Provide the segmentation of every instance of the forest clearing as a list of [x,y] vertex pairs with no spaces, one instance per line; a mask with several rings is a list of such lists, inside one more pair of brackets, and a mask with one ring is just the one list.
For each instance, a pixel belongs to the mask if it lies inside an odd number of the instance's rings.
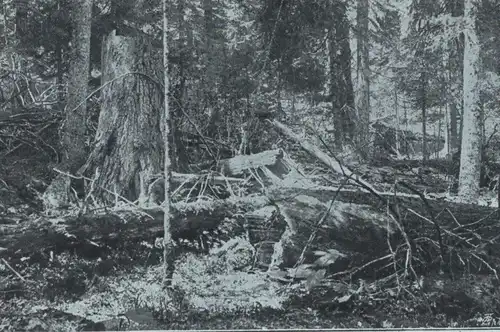
[[500,7],[495,0],[373,0],[268,1],[210,0],[3,0],[0,18],[0,331],[68,331],[216,329],[484,327],[500,327],[500,133],[500,76]]

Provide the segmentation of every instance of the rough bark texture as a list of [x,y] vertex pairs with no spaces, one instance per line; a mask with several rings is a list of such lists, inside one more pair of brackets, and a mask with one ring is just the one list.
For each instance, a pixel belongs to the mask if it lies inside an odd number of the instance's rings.
[[205,108],[207,109],[209,114],[207,130],[209,136],[213,137],[217,135],[218,123],[220,120],[220,113],[216,103],[216,95],[215,97],[216,89],[216,82],[215,78],[216,74],[215,57],[215,31],[214,10],[212,0],[203,0],[202,3],[203,8],[204,30],[205,35],[204,38],[204,50],[205,54],[203,58],[203,64],[205,67],[205,74],[203,86]]
[[[333,273],[364,264],[387,254],[388,250],[387,244],[388,226],[391,243],[395,246],[403,240],[398,235],[397,228],[387,213],[387,206],[397,206],[400,212],[400,221],[423,249],[426,241],[430,241],[429,251],[436,252],[432,239],[436,239],[436,229],[432,219],[437,219],[447,246],[479,255],[492,264],[498,261],[498,225],[496,209],[466,204],[450,203],[438,200],[429,200],[425,203],[414,196],[388,193],[379,196],[356,190],[339,190],[327,187],[319,189],[287,188],[276,188],[269,192],[270,199],[256,196],[237,200],[218,201],[207,204],[194,203],[174,205],[172,211],[172,239],[185,239],[195,241],[206,232],[211,232],[216,239],[223,240],[248,232],[258,254],[257,261],[267,266],[294,267],[304,249],[306,264],[314,262],[318,258],[313,251],[334,249],[344,255],[328,269]],[[13,264],[21,263],[28,256],[31,263],[49,264],[51,250],[55,256],[64,251],[90,259],[101,258],[105,260],[117,253],[134,261],[144,263],[149,252],[155,249],[139,244],[144,242],[152,244],[157,237],[163,236],[163,209],[156,208],[143,211],[152,216],[134,214],[129,211],[107,215],[87,215],[54,220],[47,219],[0,225],[0,258],[6,258]],[[217,235],[226,217],[234,221],[230,231]],[[275,260],[278,250],[280,258],[279,262]],[[319,228],[317,223],[326,215]],[[430,261],[435,261],[436,256],[429,256]],[[243,218],[237,218],[243,210]],[[483,248],[479,243],[487,244]],[[308,241],[313,234],[313,241]],[[272,206],[271,201],[278,203]]]
[[[73,32],[72,49],[70,55],[70,61],[67,102],[65,112],[65,120],[61,129],[62,137],[62,159],[59,168],[66,172],[74,173],[85,161],[86,153],[85,137],[87,114],[85,100],[87,96],[88,79],[90,55],[90,38],[91,32],[92,0],[73,0],[71,3],[71,15],[73,23]],[[56,208],[69,202],[69,197],[71,181],[66,176],[58,174],[44,194],[44,203],[47,208]]]
[[422,152],[423,160],[425,163],[428,159],[429,154],[427,146],[427,99],[426,101],[427,95],[427,79],[424,70],[421,74],[421,96],[420,104],[421,102],[422,120]]
[[91,30],[92,0],[73,0],[71,3],[71,13],[74,26],[73,33],[72,48],[70,57],[70,61],[68,88],[68,94],[65,121],[62,130],[63,158],[62,162],[65,169],[73,172],[84,163],[86,155],[85,153],[86,109],[86,104],[84,101],[87,96],[87,92],[90,54],[90,38]]
[[335,143],[338,150],[342,149],[346,141],[353,138],[355,125],[354,127],[355,114],[353,114],[354,104],[354,97],[351,74],[351,53],[349,41],[349,21],[347,17],[347,5],[343,2],[339,1],[334,4],[333,9],[335,13],[335,19],[332,25],[329,36],[330,40],[329,45],[329,62],[330,68],[329,72],[331,81],[330,88],[330,95],[332,103],[332,108],[334,120],[335,136]]
[[[144,216],[125,211],[107,215],[96,215],[90,214],[77,217],[68,217],[62,220],[55,221],[47,219],[36,220],[37,223],[16,225],[0,225],[0,257],[4,257],[10,260],[17,260],[25,256],[29,256],[35,260],[43,258],[48,259],[51,250],[56,254],[67,250],[74,251],[83,257],[94,258],[100,257],[114,250],[126,247],[138,249],[142,240],[153,244],[156,237],[162,237],[164,233],[163,222],[164,214],[161,208],[143,210]],[[232,215],[232,202],[219,201],[205,205],[197,203],[180,205],[172,209],[172,239],[185,239],[195,241],[205,231],[215,230],[225,218]]]
[[[463,33],[451,41],[450,45],[449,60],[449,70],[450,90],[448,96],[449,100],[450,120],[450,146],[452,154],[458,151],[461,143],[461,128],[459,131],[458,123],[458,119],[462,112],[462,97],[460,93],[462,91],[463,79],[464,36]],[[448,9],[453,17],[459,17],[464,15],[464,0],[449,1],[450,6]]]
[[[92,171],[89,175],[96,175],[95,188],[104,188],[131,200],[147,199],[149,180],[160,172],[162,148],[162,140],[160,126],[162,103],[161,93],[157,84],[151,78],[161,65],[159,56],[145,40],[140,37],[118,36],[114,30],[104,39],[102,58],[103,65],[102,84],[106,85],[102,90],[102,105],[96,137],[95,147],[88,161],[88,165]],[[108,192],[98,189],[101,198],[106,201],[113,199],[113,195]]]
[[163,210],[164,216],[163,223],[164,237],[163,241],[164,249],[163,255],[164,261],[164,286],[168,287],[171,285],[174,268],[175,257],[173,247],[172,228],[170,180],[171,182],[171,160],[169,148],[169,135],[171,128],[171,117],[169,105],[169,93],[170,85],[168,69],[169,65],[168,58],[169,54],[168,33],[167,1],[163,0],[163,59],[164,81],[164,89],[163,93],[164,103],[164,119],[163,130],[164,152],[164,195]]
[[369,61],[369,10],[370,6],[368,0],[358,0],[357,5],[357,60],[358,92],[356,105],[359,115],[359,122],[357,128],[359,143],[359,149],[366,158],[372,149],[370,145],[371,140],[369,127],[370,115],[370,75],[371,77]]
[[463,96],[464,104],[463,131],[461,149],[459,185],[459,196],[469,202],[473,202],[477,201],[479,194],[481,162],[482,139],[481,124],[481,113],[479,105],[479,94],[478,81],[480,54],[480,48],[475,25],[476,18],[475,13],[477,3],[473,0],[466,0],[464,13],[465,29],[464,72],[463,70],[464,86]]
[[457,106],[454,102],[449,104],[450,120],[450,142],[449,140],[451,154],[457,152],[459,144],[458,130],[457,119],[458,117]]

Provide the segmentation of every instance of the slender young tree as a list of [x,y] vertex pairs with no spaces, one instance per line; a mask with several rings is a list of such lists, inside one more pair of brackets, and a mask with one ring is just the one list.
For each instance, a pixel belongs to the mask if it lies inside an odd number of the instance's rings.
[[163,205],[164,215],[164,286],[168,288],[171,284],[174,266],[173,243],[171,231],[170,210],[171,199],[170,198],[170,186],[171,162],[169,152],[170,113],[169,108],[169,89],[168,60],[169,51],[168,42],[168,28],[167,5],[167,0],[163,0],[163,56],[164,78],[164,151],[164,175],[165,179],[164,184],[164,195],[165,197]]
[[479,42],[476,30],[476,18],[477,0],[466,0],[464,11],[464,30],[465,40],[464,57],[463,80],[463,97],[464,113],[462,122],[463,126],[461,149],[459,181],[459,196],[463,199],[469,202],[476,202],[479,196],[482,140],[481,123],[481,116],[478,81],[480,54],[480,49]]

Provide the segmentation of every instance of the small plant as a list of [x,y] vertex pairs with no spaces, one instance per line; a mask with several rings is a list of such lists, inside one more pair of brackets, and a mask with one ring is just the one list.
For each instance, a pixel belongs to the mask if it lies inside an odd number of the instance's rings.
[[474,325],[482,327],[500,327],[500,316],[496,316],[491,313],[487,313],[489,314],[480,315],[473,318],[469,321],[472,325]]

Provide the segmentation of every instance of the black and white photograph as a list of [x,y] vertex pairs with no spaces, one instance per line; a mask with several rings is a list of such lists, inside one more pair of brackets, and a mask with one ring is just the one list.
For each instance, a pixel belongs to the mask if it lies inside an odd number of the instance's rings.
[[500,0],[0,0],[0,332],[235,330],[397,331],[424,329],[431,331],[500,330]]

